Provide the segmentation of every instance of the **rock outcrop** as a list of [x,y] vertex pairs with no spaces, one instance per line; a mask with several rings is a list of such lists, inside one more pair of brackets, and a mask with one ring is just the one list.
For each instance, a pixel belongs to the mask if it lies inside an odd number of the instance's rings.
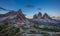
[[43,19],[51,19],[51,18],[46,12],[43,16]]
[[37,15],[36,14],[32,17],[35,19],[37,19]]
[[5,14],[0,15],[0,19],[3,19],[1,20],[0,21],[1,22],[5,21],[12,22],[13,24],[17,24],[18,19],[19,20],[25,23],[26,22],[28,21],[25,16],[22,12],[22,10],[20,9],[17,11],[11,11]]
[[17,17],[21,19],[21,20],[25,20],[26,18],[24,14],[23,14],[21,9],[19,9],[17,13]]
[[42,14],[43,13],[39,12],[37,17],[39,18],[37,19],[41,19],[42,18]]
[[34,15],[33,18],[34,19],[52,19],[46,12],[42,17],[42,13],[40,11],[39,13]]
[[4,14],[0,14],[0,18],[3,17],[11,16],[16,15],[17,12],[13,11],[9,11],[8,13]]

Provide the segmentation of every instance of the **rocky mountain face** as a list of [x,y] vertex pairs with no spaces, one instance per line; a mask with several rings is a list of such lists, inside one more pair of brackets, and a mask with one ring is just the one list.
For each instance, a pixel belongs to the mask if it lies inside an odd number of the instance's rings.
[[17,12],[15,11],[11,11],[5,14],[8,16],[13,16],[17,14]]
[[18,18],[20,18],[20,20],[25,20],[26,18],[24,14],[23,14],[21,9],[19,9],[17,15]]
[[36,19],[41,19],[42,17],[42,13],[40,11],[39,13],[34,15],[33,18]]
[[28,21],[25,16],[22,12],[22,10],[20,9],[17,11],[11,11],[5,14],[0,14],[0,21],[1,23],[6,21],[11,22],[16,24],[17,21],[20,20],[24,22]]
[[32,17],[35,19],[37,19],[37,15],[36,14]]
[[16,12],[15,11],[11,11],[5,14],[0,14],[0,18],[3,17],[11,16],[16,15]]
[[42,13],[40,11],[36,16],[36,14],[32,17],[35,19],[52,19],[46,12],[42,17]]
[[52,19],[46,12],[43,16],[43,19]]
[[60,24],[59,22],[56,22],[58,21],[53,19],[46,13],[45,12],[43,16],[41,12],[39,12],[39,13],[34,15],[32,21],[33,23],[37,23],[42,24],[40,23],[45,24],[43,23],[52,24],[50,23],[55,24]]
[[42,13],[40,11],[38,14],[38,19],[41,19],[42,17]]
[[6,15],[4,14],[0,14],[0,17],[4,17]]
[[[11,11],[5,14],[0,14],[0,24],[5,22],[10,22],[14,24],[17,24],[17,21],[20,23],[19,21],[21,21],[27,24],[30,23],[31,24],[30,22],[34,23],[34,21],[41,22],[43,23],[43,22],[48,22],[48,23],[51,22],[51,23],[56,23],[56,21],[53,20],[51,20],[52,18],[46,12],[43,16],[42,13],[40,12],[38,14],[36,14],[33,16],[33,19],[32,19],[30,21],[25,17],[25,15],[22,13],[22,10],[20,9],[18,11]],[[20,20],[18,21],[18,20]]]

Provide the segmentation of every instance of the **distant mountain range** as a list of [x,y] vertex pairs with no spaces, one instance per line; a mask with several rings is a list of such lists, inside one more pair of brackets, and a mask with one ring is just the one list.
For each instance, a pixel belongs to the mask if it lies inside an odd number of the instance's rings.
[[6,22],[10,22],[18,24],[17,23],[17,21],[20,20],[24,22],[25,24],[27,20],[28,21],[25,16],[22,12],[22,10],[20,9],[17,11],[11,11],[5,14],[0,14],[0,23]]
[[34,15],[32,21],[32,22],[36,22],[40,24],[42,23],[43,25],[43,23],[54,24],[59,24],[60,22],[59,20],[52,19],[47,13],[43,13],[45,14],[43,16],[41,12],[39,12],[39,13]]
[[5,14],[0,14],[0,23],[9,22],[14,23],[12,24],[17,24],[17,21],[20,20],[24,23],[27,24],[31,23],[30,22],[34,23],[34,21],[43,22],[56,23],[57,23],[57,21],[52,19],[46,12],[43,16],[41,12],[40,11],[37,15],[36,13],[31,20],[25,17],[25,15],[23,14],[21,9],[17,10],[19,11],[11,11]]
[[33,18],[36,19],[51,19],[49,20],[53,19],[46,13],[45,12],[43,16],[41,12],[39,12],[39,13],[34,15]]

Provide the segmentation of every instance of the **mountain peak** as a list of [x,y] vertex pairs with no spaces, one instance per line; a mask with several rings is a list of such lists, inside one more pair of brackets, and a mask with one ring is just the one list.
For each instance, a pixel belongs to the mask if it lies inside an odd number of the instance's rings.
[[38,16],[43,14],[40,12],[39,11]]
[[46,13],[44,13],[43,17],[41,12],[39,12],[36,16],[36,13],[33,17],[33,18],[40,19],[51,19],[51,17]]
[[41,19],[42,17],[42,13],[40,11],[38,14],[38,19]]
[[36,13],[35,15],[32,17],[36,19],[37,17]]
[[22,13],[22,10],[20,9],[19,8],[18,13]]
[[51,17],[46,13],[44,13],[43,18],[46,19],[51,19]]

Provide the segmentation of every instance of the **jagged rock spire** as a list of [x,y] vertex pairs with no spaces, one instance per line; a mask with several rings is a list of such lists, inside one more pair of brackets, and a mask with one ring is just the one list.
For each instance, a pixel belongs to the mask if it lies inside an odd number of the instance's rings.
[[42,13],[40,11],[39,13],[34,15],[33,18],[37,19],[41,19],[42,17]]
[[40,11],[36,16],[36,13],[33,17],[33,18],[38,19],[52,19],[46,12],[42,17],[42,13]]
[[38,14],[38,19],[41,19],[42,17],[42,13],[40,11]]
[[43,17],[48,17],[48,14],[46,13],[44,13]]
[[39,11],[38,16],[42,16],[42,13],[40,12]]
[[35,20],[37,17],[36,13],[33,17]]
[[18,11],[19,14],[22,14],[22,10],[20,8]]
[[19,9],[17,13],[17,17],[21,20],[25,20],[26,18],[24,14],[23,14],[21,9]]
[[43,16],[44,19],[51,19],[51,18],[46,12]]

